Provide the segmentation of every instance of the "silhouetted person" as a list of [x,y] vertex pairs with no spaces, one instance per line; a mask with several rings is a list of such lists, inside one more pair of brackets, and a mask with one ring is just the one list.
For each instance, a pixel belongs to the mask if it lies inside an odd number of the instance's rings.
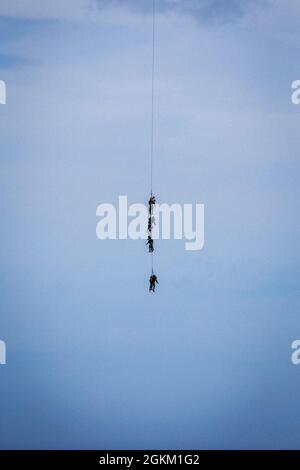
[[155,292],[155,288],[156,284],[158,284],[157,276],[154,274],[153,274],[150,276],[149,283],[150,281],[149,292]]
[[155,218],[154,216],[150,216],[148,219],[148,229],[147,229],[150,234],[151,234],[152,230],[154,225],[156,225]]
[[156,201],[155,196],[152,196],[151,194],[151,196],[148,203],[149,203],[149,212],[150,216],[152,215],[153,211],[153,207],[156,203]]
[[149,253],[155,252],[154,251],[154,244],[153,240],[151,236],[148,236],[148,237],[146,245],[148,245],[149,249]]

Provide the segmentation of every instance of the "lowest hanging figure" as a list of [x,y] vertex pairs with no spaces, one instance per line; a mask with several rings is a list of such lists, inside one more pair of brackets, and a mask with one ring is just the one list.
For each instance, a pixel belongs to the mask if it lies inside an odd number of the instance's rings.
[[154,294],[155,290],[156,284],[158,284],[157,276],[156,275],[152,273],[149,279],[150,286],[149,287],[149,292],[153,292]]
[[155,290],[156,284],[158,284],[158,280],[156,275],[154,274],[153,269],[153,259],[154,245],[154,241],[152,237],[152,233],[153,225],[155,224],[154,211],[154,207],[156,203],[156,199],[152,194],[149,200],[148,226],[148,237],[146,245],[148,245],[149,253],[151,253],[152,271],[151,275],[149,279],[149,292],[153,292],[154,294]]

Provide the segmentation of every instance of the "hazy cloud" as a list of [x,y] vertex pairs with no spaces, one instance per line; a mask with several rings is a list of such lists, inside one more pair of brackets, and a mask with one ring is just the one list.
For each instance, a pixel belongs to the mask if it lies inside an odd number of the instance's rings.
[[[271,0],[227,0],[226,2],[223,0],[160,0],[155,2],[157,10],[161,12],[174,12],[180,14],[189,15],[200,21],[228,21],[244,17],[249,12],[253,11],[258,8],[263,8],[271,4]],[[152,12],[152,0],[96,0],[100,7],[107,7],[112,5],[117,6],[123,6],[124,4],[129,8],[142,13],[147,14]]]
[[[39,19],[71,19],[80,20],[97,17],[97,9],[101,10],[113,7],[127,8],[138,13],[145,14],[151,13],[152,9],[152,0],[53,0],[50,2],[41,2],[38,0],[28,0],[25,2],[22,0],[1,0],[0,7],[0,16]],[[157,10],[161,12],[173,12],[182,15],[188,15],[193,17],[198,21],[202,22],[209,21],[216,22],[230,21],[235,19],[242,18],[249,13],[268,5],[273,4],[273,0],[171,0],[157,0],[156,3]]]
[[95,0],[53,0],[45,2],[41,2],[40,0],[1,0],[0,5],[0,16],[17,18],[38,19],[80,19],[91,13],[95,4]]

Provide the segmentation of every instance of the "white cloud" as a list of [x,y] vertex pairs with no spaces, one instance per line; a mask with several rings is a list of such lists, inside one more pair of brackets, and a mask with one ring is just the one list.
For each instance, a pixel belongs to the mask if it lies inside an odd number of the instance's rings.
[[[259,27],[273,27],[278,34],[288,34],[299,29],[300,16],[299,15],[300,5],[298,0],[229,0],[225,2],[213,0],[160,0],[157,9],[161,12],[173,12],[181,16],[185,16],[193,18],[198,22],[220,23],[236,19],[251,24],[255,23]],[[43,0],[0,0],[0,16],[6,17],[37,20],[52,19],[86,22],[104,21],[111,24],[122,23],[138,25],[141,20],[141,14],[151,13],[151,2],[147,0]],[[123,14],[116,15],[116,8]]]
[[37,19],[79,19],[88,16],[88,17],[93,15],[93,10],[94,0],[53,0],[49,1],[31,0],[1,0],[0,5],[0,16],[4,16],[20,18]]

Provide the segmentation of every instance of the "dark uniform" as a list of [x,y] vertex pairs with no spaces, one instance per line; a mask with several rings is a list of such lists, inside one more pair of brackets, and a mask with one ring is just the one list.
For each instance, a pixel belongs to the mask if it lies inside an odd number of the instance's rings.
[[156,203],[155,196],[151,196],[148,203],[149,203],[149,215],[151,216],[153,212],[153,207]]
[[150,237],[152,236],[148,236],[147,242],[146,245],[148,245],[149,249],[149,253],[155,252],[154,251],[154,243],[152,238]]
[[156,284],[158,284],[157,276],[153,274],[150,276],[149,283],[150,281],[149,292],[155,292],[155,288]]

